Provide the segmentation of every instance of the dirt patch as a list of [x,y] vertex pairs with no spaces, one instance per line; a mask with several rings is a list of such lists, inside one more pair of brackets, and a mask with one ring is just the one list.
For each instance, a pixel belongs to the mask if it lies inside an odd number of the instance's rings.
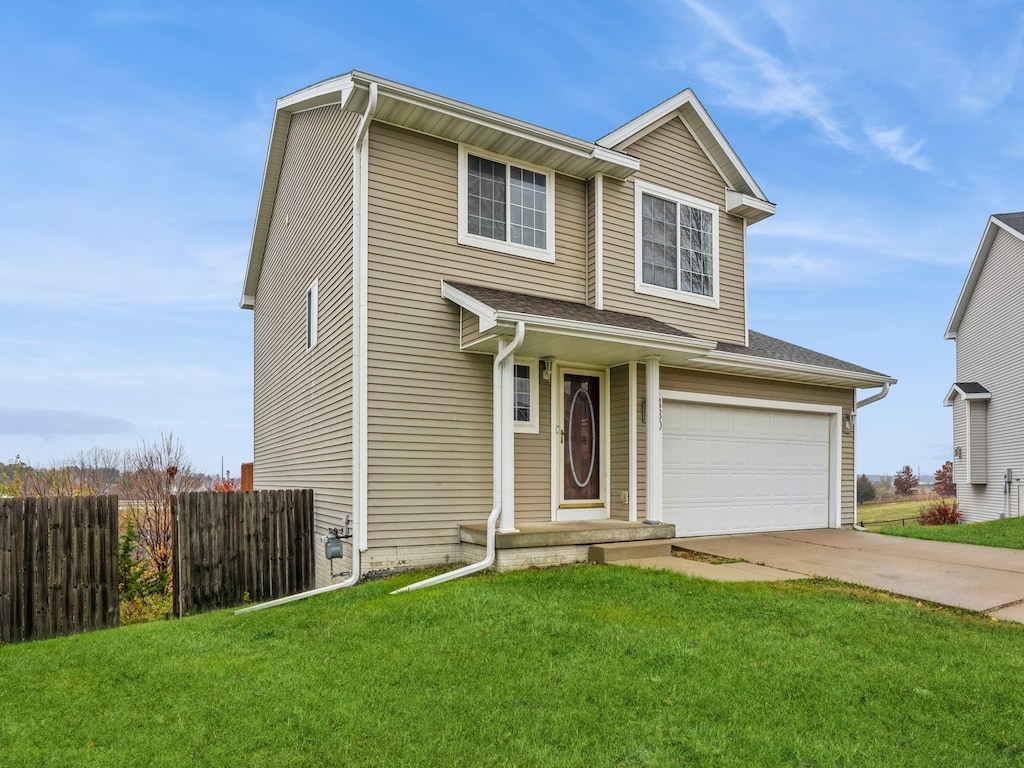
[[672,556],[694,561],[712,564],[728,564],[733,563],[746,562],[743,558],[727,558],[699,552],[683,549],[674,548],[672,552]]

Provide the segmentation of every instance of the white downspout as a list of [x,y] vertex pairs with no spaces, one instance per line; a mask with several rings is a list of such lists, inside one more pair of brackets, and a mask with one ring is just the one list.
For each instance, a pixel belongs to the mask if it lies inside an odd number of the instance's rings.
[[[855,427],[857,409],[878,401],[886,397],[890,389],[890,383],[884,382],[880,391],[855,403],[851,416],[853,423],[851,426]],[[856,465],[854,468],[854,498],[855,510],[853,528],[859,531],[866,531],[867,529],[860,525],[859,518],[859,506],[857,502],[856,479]]]
[[353,534],[351,542],[351,575],[344,581],[235,610],[236,615],[265,609],[354,585],[360,580],[360,548],[366,540],[366,482],[365,463],[366,459],[365,394],[366,379],[365,375],[366,309],[366,223],[367,215],[365,138],[377,107],[378,95],[378,84],[370,82],[369,97],[366,109],[357,128],[353,152],[354,175],[353,206],[353,266],[354,306],[353,373],[356,380],[353,389],[353,512],[352,516]]
[[493,430],[495,454],[493,484],[493,507],[488,518],[486,535],[487,551],[483,560],[406,586],[393,591],[392,595],[431,586],[484,570],[493,564],[495,557],[495,542],[498,519],[502,512],[503,487],[501,454],[503,444],[504,422],[509,415],[502,410],[502,383],[503,368],[522,343],[525,333],[525,323],[519,320],[516,325],[515,335],[511,343],[499,351],[494,360],[493,370],[494,388]]

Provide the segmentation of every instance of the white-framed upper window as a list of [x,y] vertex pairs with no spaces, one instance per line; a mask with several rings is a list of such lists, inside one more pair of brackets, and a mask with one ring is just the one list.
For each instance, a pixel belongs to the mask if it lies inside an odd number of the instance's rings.
[[719,268],[718,207],[690,196],[637,181],[635,207],[636,249],[636,288],[637,292],[714,307],[719,307]]
[[306,309],[305,313],[306,325],[306,349],[311,350],[316,346],[318,333],[318,279],[314,279],[307,289],[306,294]]
[[514,432],[539,433],[539,388],[538,377],[539,363],[536,359],[516,357],[513,363],[513,411]]
[[459,145],[459,243],[547,261],[554,262],[554,174],[550,171],[522,164],[512,159],[487,154]]

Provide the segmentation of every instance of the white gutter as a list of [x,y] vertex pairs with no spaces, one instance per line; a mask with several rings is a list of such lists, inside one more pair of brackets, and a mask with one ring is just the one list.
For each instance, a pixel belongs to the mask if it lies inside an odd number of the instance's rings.
[[502,423],[506,415],[501,407],[502,395],[501,388],[502,368],[522,343],[525,333],[525,323],[520,321],[516,327],[515,335],[511,343],[496,355],[494,361],[494,389],[495,387],[493,422],[495,461],[494,481],[494,505],[487,521],[487,551],[484,559],[476,563],[411,584],[393,591],[392,595],[424,588],[459,578],[486,569],[493,564],[495,557],[496,524],[502,511],[502,498],[503,494],[501,464],[501,451],[503,431]]
[[858,409],[869,404],[876,402],[886,397],[889,392],[890,386],[888,382],[882,383],[882,389],[877,393],[857,402],[855,405],[854,412]]
[[[851,417],[855,423],[857,410],[862,407],[878,401],[886,397],[889,392],[890,383],[884,382],[880,391],[859,401],[857,401],[851,414]],[[856,487],[855,489],[854,499],[855,503],[855,510],[853,528],[859,531],[868,531],[860,523],[858,514],[859,508],[856,497]],[[856,486],[856,467],[854,467],[854,477]]]
[[353,479],[353,533],[351,545],[351,575],[344,581],[235,610],[235,615],[257,611],[355,585],[360,580],[360,552],[366,541],[366,477],[365,468],[366,434],[365,375],[366,321],[366,240],[364,236],[366,223],[365,138],[377,104],[377,85],[371,82],[369,101],[357,130],[352,159],[355,165],[353,198],[354,266],[353,280],[355,288],[354,316],[355,329],[353,369],[356,380],[353,387],[354,422]]

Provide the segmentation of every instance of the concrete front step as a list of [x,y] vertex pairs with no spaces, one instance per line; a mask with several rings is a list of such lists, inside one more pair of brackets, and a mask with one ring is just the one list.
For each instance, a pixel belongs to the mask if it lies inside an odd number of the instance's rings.
[[649,540],[599,544],[591,546],[588,551],[588,561],[603,564],[625,561],[670,556],[673,544],[667,540]]
[[[569,546],[580,546],[616,542],[640,542],[675,538],[675,525],[663,523],[650,524],[606,519],[594,521],[531,523],[521,524],[516,532],[497,532],[494,544],[498,550]],[[481,524],[464,524],[459,526],[460,542],[482,545],[486,544],[486,527]]]

